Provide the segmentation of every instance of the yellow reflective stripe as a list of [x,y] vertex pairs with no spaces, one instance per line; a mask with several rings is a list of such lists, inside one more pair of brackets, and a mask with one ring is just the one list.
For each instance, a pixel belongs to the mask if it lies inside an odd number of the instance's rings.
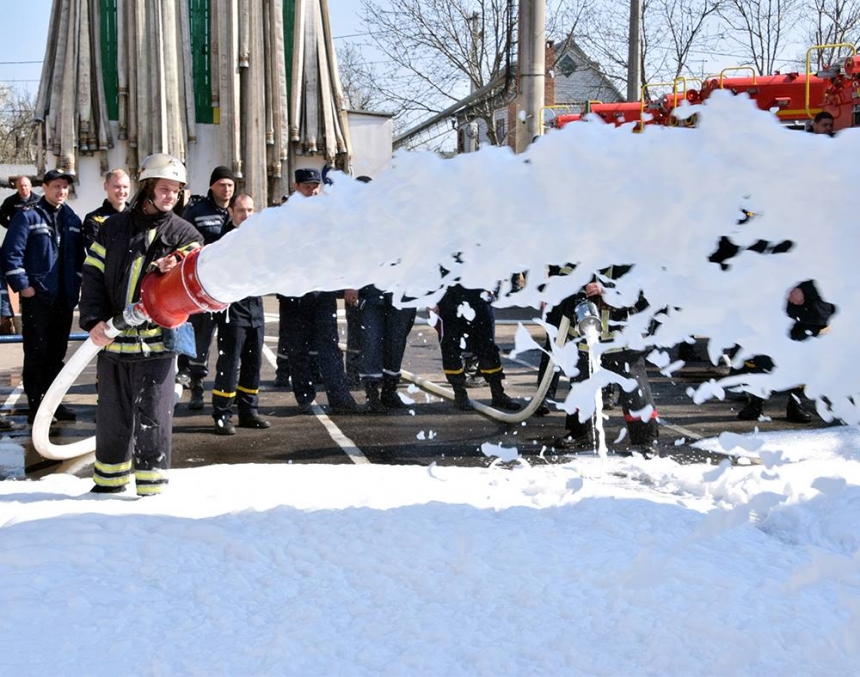
[[242,387],[241,385],[237,385],[237,390],[245,393],[255,395],[259,393],[259,389],[253,389]]
[[96,485],[108,487],[124,486],[130,482],[130,475],[127,474],[119,477],[104,477],[94,472],[93,480]]
[[497,373],[502,371],[502,366],[499,366],[499,367],[491,369],[482,369],[479,371],[483,374],[490,374]]
[[466,368],[462,367],[460,368],[455,370],[451,370],[443,369],[443,373],[453,375],[461,374],[465,373],[465,369]]
[[226,398],[231,398],[235,397],[236,393],[234,392],[227,392],[217,389],[213,389],[213,396],[218,396]]
[[129,472],[132,467],[132,461],[128,461],[114,464],[107,464],[100,461],[96,460],[94,464],[95,470],[106,473],[110,473]]
[[150,228],[147,232],[147,237],[146,239],[148,248],[151,245],[155,238],[157,230],[157,228]]
[[126,296],[126,305],[131,305],[134,301],[134,294],[141,271],[144,258],[143,256],[137,256],[134,260],[131,266]]
[[89,265],[99,270],[104,274],[105,267],[103,262],[97,258],[90,256],[88,256],[85,260],[83,265]]
[[200,243],[193,242],[177,249],[176,251],[181,252],[186,254],[196,249],[202,248],[201,247]]
[[90,246],[91,253],[95,254],[103,259],[106,255],[106,248],[103,246],[95,242],[93,242]]
[[167,479],[167,472],[162,469],[152,469],[148,470],[135,470],[135,479],[138,481],[148,481],[146,482],[158,481]]
[[137,495],[153,495],[162,493],[164,488],[167,485],[163,483],[164,484],[137,485],[136,489]]
[[[144,350],[139,342],[131,343],[123,343],[115,341],[105,348],[106,351],[115,353],[126,354],[136,354],[144,352]],[[146,343],[146,352],[152,352],[157,353],[167,351],[163,343],[164,342]]]

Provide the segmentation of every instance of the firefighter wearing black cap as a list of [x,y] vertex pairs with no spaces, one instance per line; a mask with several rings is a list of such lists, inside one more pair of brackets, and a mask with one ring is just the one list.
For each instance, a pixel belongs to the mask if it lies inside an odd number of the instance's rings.
[[107,333],[107,322],[140,299],[140,286],[146,272],[168,273],[188,251],[201,247],[202,237],[196,230],[171,211],[186,181],[185,168],[177,158],[164,154],[155,154],[145,159],[141,166],[140,188],[129,209],[111,218],[110,227],[102,229],[89,249],[84,263],[80,313],[80,324],[96,345],[105,347],[98,357],[97,370],[99,385],[96,422],[96,458],[93,471],[94,493],[122,492],[134,473],[137,495],[144,496],[160,493],[167,483],[170,463],[176,351],[181,330],[167,330],[149,322],[122,332],[113,339]]
[[[18,212],[11,221],[2,248],[2,266],[9,286],[21,296],[24,358],[23,378],[30,409],[28,418],[31,423],[40,404],[51,383],[62,369],[72,322],[73,310],[78,302],[84,248],[81,239],[81,220],[65,202],[74,179],[70,174],[55,169],[47,172],[43,179],[44,196],[32,207]],[[63,405],[59,405],[54,416],[60,420],[75,420],[75,413]]]
[[[205,199],[201,200],[186,208],[182,215],[183,219],[192,224],[203,237],[205,244],[210,244],[220,239],[229,220],[228,207],[235,191],[236,177],[228,167],[218,166],[213,171],[210,177],[210,188]],[[194,328],[197,355],[192,359],[180,354],[178,382],[192,390],[188,409],[199,410],[204,407],[204,394],[203,381],[208,375],[208,365],[210,348],[218,321],[217,313],[200,313],[192,316],[190,322]]]

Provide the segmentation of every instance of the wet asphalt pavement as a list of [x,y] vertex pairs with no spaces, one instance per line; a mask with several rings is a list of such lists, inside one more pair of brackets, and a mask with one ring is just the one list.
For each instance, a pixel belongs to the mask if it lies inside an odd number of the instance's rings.
[[[411,402],[406,409],[382,415],[331,415],[323,391],[318,394],[313,414],[300,414],[291,391],[273,387],[277,328],[277,303],[274,297],[266,297],[267,335],[260,394],[260,414],[272,423],[268,430],[237,429],[236,436],[215,436],[210,403],[212,380],[207,381],[207,399],[204,411],[189,411],[187,391],[177,405],[174,422],[172,467],[192,467],[222,463],[353,463],[485,466],[493,461],[481,452],[483,442],[513,446],[534,463],[563,461],[567,456],[555,452],[552,441],[564,433],[564,412],[558,411],[514,425],[501,424],[474,412],[459,412],[452,403],[403,383],[400,393]],[[688,389],[724,373],[705,361],[693,361],[669,378],[650,368],[649,373],[661,422],[661,447],[682,462],[708,460],[691,454],[686,444],[727,431],[743,432],[822,427],[827,424],[816,418],[811,425],[796,425],[785,420],[786,395],[774,395],[764,409],[770,420],[740,422],[735,416],[744,403],[738,395],[694,405],[687,394]],[[26,420],[26,397],[20,393],[21,344],[0,345],[0,389],[6,409],[23,429],[11,434],[14,441],[26,448],[25,463],[30,477],[58,470],[59,464],[42,460],[31,446]],[[52,429],[52,440],[59,444],[94,435],[95,387],[95,364],[91,362],[64,400],[78,412],[78,422],[56,424]],[[436,332],[419,316],[407,346],[403,369],[445,386]],[[536,390],[538,350],[519,355],[516,360],[504,359],[508,394],[525,403]],[[512,349],[518,320],[524,322],[535,339],[542,344],[543,330],[529,321],[537,312],[527,309],[498,310],[497,341],[505,355]],[[607,412],[606,437],[611,449],[621,433],[624,418],[618,406]],[[473,398],[489,404],[489,388],[479,387],[469,391]],[[76,473],[87,476],[90,471],[86,464],[76,464]],[[568,388],[564,377],[558,396],[562,400]],[[353,391],[358,403],[365,402],[362,389]],[[72,343],[70,354],[79,344]]]

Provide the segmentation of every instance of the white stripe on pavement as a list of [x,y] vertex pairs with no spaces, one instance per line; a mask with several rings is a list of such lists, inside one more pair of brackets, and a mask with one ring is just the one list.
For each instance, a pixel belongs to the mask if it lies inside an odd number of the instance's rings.
[[[345,435],[333,421],[329,418],[321,407],[315,403],[310,406],[312,411],[326,429],[332,439],[347,455],[355,464],[370,464],[370,462],[353,441]],[[263,345],[263,352],[266,358],[273,367],[277,369],[277,359],[275,354],[268,346]]]

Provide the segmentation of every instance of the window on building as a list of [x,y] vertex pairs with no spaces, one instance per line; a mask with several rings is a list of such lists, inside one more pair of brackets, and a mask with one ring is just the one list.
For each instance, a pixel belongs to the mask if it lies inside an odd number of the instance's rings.
[[578,68],[577,64],[570,54],[565,54],[558,63],[558,69],[564,77],[568,77],[574,73]]
[[507,121],[505,117],[497,117],[494,121],[495,128],[496,132],[496,137],[500,145],[506,144],[507,130]]

